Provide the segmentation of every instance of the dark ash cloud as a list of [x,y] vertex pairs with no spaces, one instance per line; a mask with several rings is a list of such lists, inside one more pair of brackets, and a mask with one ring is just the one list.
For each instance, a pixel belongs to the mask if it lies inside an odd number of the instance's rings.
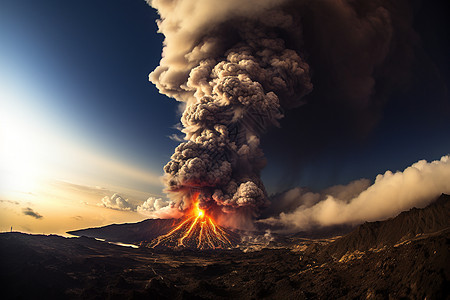
[[282,180],[289,187],[306,165],[314,164],[323,155],[334,155],[339,157],[368,142],[374,132],[381,127],[406,126],[410,122],[416,122],[418,115],[423,122],[440,119],[447,123],[450,115],[448,48],[449,50],[448,18],[440,16],[445,9],[443,4],[424,1],[356,1],[309,1],[302,14],[304,48],[312,74],[313,91],[304,98],[306,105],[287,111],[280,122],[282,130],[271,130],[262,140],[262,147],[274,163],[283,165],[286,175]]
[[[260,137],[269,127],[279,125],[278,120],[283,117],[283,110],[302,105],[301,97],[309,93],[312,88],[308,64],[297,41],[301,40],[301,24],[297,21],[298,10],[290,10],[285,4],[289,1],[269,1],[265,0],[245,2],[239,1],[227,1],[223,2],[186,0],[177,3],[170,1],[149,1],[151,5],[157,9],[161,17],[158,23],[159,29],[165,36],[163,55],[160,65],[148,76],[161,92],[183,103],[183,111],[181,121],[186,138],[176,149],[169,162],[164,168],[167,190],[180,208],[189,208],[192,190],[199,190],[201,206],[217,214],[220,219],[239,225],[232,219],[241,220],[250,219],[257,215],[261,208],[268,204],[266,191],[259,175],[265,164],[264,155],[260,147]],[[220,4],[221,10],[212,8]]]
[[[295,172],[305,161],[331,146],[365,138],[379,121],[392,93],[407,88],[420,50],[419,40],[413,27],[414,11],[410,2],[389,0],[367,1],[363,0],[321,1],[295,0],[230,0],[226,1],[202,0],[154,0],[148,2],[159,12],[158,28],[165,37],[162,59],[159,66],[148,76],[160,92],[181,102],[183,132],[186,136],[164,168],[166,189],[181,210],[188,208],[193,190],[200,191],[201,206],[214,212],[220,220],[234,226],[246,226],[269,204],[266,191],[260,175],[267,162],[261,146],[287,162],[290,171]],[[262,141],[262,136],[268,132],[268,136]],[[281,125],[283,130],[275,129]]]

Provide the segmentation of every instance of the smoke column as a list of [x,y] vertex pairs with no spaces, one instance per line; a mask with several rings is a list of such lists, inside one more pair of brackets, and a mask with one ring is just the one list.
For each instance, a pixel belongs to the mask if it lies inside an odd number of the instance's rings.
[[[294,169],[296,158],[310,151],[318,151],[312,140],[328,140],[336,133],[333,128],[343,132],[355,130],[365,133],[376,123],[389,90],[402,83],[413,55],[414,34],[411,30],[411,12],[408,1],[323,0],[319,1],[296,0],[226,0],[146,0],[159,12],[158,28],[165,37],[161,63],[149,76],[160,92],[181,102],[182,114],[181,121],[186,140],[176,148],[168,164],[164,167],[166,190],[180,209],[190,207],[189,199],[193,189],[201,191],[201,207],[214,213],[221,223],[238,227],[246,226],[268,204],[266,192],[259,175],[266,163],[260,144],[261,135],[270,127],[277,126],[287,110],[306,104],[301,110],[309,113],[295,120],[291,130],[280,131],[281,139],[275,140],[272,133],[269,148],[274,148],[290,161],[289,168]],[[383,81],[381,74],[394,74]],[[300,138],[308,132],[314,138]]]
[[170,160],[164,168],[166,189],[181,208],[188,208],[190,192],[194,189],[201,189],[201,206],[210,210],[221,220],[229,225],[240,226],[248,225],[247,221],[256,216],[261,208],[268,204],[266,192],[260,177],[260,173],[266,162],[262,151],[259,146],[261,134],[270,126],[277,125],[279,119],[283,117],[283,110],[301,105],[301,97],[312,90],[308,65],[305,61],[301,49],[301,29],[297,18],[285,8],[284,1],[183,1],[151,1],[151,5],[158,10],[161,18],[158,22],[159,29],[165,36],[163,53],[160,65],[148,76],[162,93],[184,103],[181,121],[187,139],[177,147]]

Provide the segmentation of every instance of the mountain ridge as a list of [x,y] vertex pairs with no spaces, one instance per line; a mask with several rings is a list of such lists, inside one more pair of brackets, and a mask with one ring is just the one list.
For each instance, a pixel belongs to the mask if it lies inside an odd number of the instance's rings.
[[180,220],[178,219],[148,219],[135,223],[113,224],[105,226],[69,231],[66,233],[76,236],[81,236],[104,239],[111,242],[118,242],[134,244],[144,241],[149,241],[154,239],[161,235],[168,233]]
[[407,211],[403,211],[397,216],[384,221],[366,222],[357,227],[356,229],[333,242],[328,245],[324,250],[328,253],[332,253],[336,257],[342,257],[345,253],[353,251],[365,251],[369,250],[380,249],[386,246],[393,246],[420,236],[437,232],[450,228],[450,195],[445,194],[441,194],[436,200],[424,208],[416,208],[414,207]]

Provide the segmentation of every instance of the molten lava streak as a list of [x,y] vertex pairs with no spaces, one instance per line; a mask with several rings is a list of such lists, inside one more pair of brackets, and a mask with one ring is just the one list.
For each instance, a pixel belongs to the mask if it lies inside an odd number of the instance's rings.
[[203,249],[228,248],[234,247],[237,244],[236,237],[232,236],[233,233],[217,225],[212,218],[204,213],[206,212],[199,207],[198,193],[195,193],[193,199],[193,208],[187,213],[187,217],[171,231],[164,235],[160,236],[151,242],[148,246],[154,248],[158,246],[179,247],[183,247]]

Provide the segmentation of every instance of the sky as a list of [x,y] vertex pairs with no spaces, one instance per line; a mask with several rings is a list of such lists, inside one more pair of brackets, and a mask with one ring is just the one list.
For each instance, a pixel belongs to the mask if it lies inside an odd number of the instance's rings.
[[[178,142],[170,137],[180,132],[175,128],[180,119],[178,102],[160,94],[147,75],[159,65],[164,37],[157,33],[157,12],[143,0],[125,0],[59,1],[53,0],[31,1],[0,0],[0,169],[0,231],[13,229],[26,232],[63,234],[66,230],[124,222],[134,222],[147,218],[142,205],[148,198],[167,200],[160,177]],[[287,113],[279,128],[271,129],[261,142],[268,162],[261,176],[270,195],[299,185],[317,190],[363,178],[371,180],[387,170],[402,170],[420,160],[437,160],[450,153],[449,38],[445,4],[435,5],[416,6],[414,26],[418,48],[407,84],[389,93],[386,103],[370,130],[357,130],[349,135],[346,124],[327,109],[320,120],[308,120],[308,114],[315,106],[303,106]],[[310,103],[320,97],[327,97],[327,93],[311,95]]]

